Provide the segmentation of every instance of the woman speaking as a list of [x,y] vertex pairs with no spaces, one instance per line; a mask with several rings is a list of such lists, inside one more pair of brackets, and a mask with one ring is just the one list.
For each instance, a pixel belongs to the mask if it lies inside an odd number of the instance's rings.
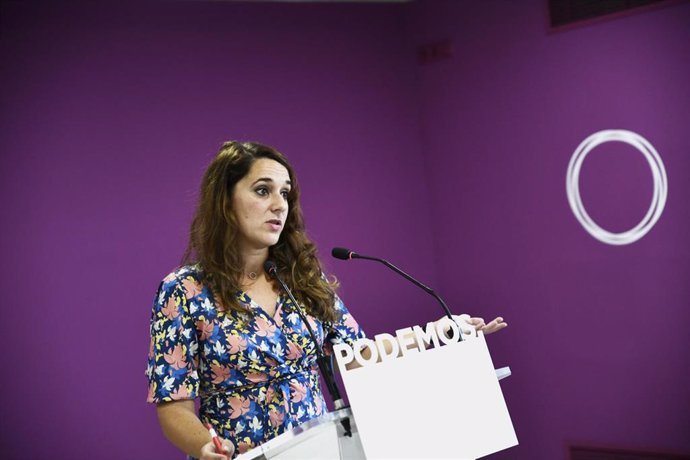
[[[306,236],[299,200],[299,187],[293,170],[284,156],[273,148],[256,143],[226,142],[208,168],[202,182],[199,202],[191,226],[189,242],[182,266],[166,277],[160,285],[154,303],[150,328],[151,340],[147,369],[149,402],[156,404],[158,417],[165,436],[190,457],[206,460],[233,457],[325,412],[327,407],[319,384],[315,345],[309,334],[310,325],[320,347],[328,351],[333,344],[345,341],[350,345],[365,334],[335,293],[336,285],[324,276],[314,245]],[[263,269],[266,260],[274,261],[278,272],[306,312],[306,325],[289,298]],[[480,319],[472,318],[472,325],[489,333],[505,326],[499,318],[487,325]],[[222,449],[215,448],[205,424],[209,424],[220,437]],[[200,399],[199,414],[195,409],[194,399]]]

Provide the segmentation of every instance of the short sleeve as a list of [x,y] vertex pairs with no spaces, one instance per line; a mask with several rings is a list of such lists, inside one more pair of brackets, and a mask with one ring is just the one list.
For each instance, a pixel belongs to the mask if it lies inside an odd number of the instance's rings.
[[179,278],[173,274],[167,277],[160,285],[153,306],[150,327],[151,339],[146,373],[148,380],[148,393],[147,402],[156,403],[196,398],[199,390],[198,361],[198,342],[195,325],[189,311],[185,289]]
[[326,334],[326,346],[324,347],[327,354],[332,353],[332,346],[344,342],[352,346],[356,340],[367,337],[364,332],[338,296],[336,296],[334,307],[336,311],[336,319],[334,322],[325,324]]

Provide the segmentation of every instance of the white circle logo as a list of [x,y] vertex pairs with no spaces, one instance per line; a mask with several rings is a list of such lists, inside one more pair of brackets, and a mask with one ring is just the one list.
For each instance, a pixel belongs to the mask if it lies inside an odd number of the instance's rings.
[[[575,151],[569,163],[566,178],[566,188],[569,204],[575,216],[589,234],[605,243],[615,245],[623,245],[633,243],[645,235],[657,222],[665,205],[668,189],[666,172],[660,156],[651,144],[641,136],[633,132],[625,130],[604,130],[591,135],[582,142]],[[581,199],[579,189],[579,175],[582,164],[587,154],[598,145],[610,141],[617,141],[626,143],[636,148],[645,156],[652,172],[654,183],[652,202],[649,209],[641,222],[630,230],[620,233],[612,233],[605,230],[596,224],[587,213]]]

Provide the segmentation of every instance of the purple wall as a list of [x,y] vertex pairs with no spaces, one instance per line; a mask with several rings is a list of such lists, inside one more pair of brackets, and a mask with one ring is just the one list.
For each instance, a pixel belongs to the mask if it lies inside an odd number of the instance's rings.
[[[106,8],[72,4],[38,6],[30,2],[3,2],[0,59],[2,63],[0,143],[4,211],[2,283],[8,296],[2,307],[2,441],[2,458],[46,457],[85,458],[88,453],[104,459],[182,457],[161,435],[152,406],[146,404],[145,371],[150,311],[157,284],[180,260],[202,172],[224,139],[252,139],[275,145],[290,157],[301,178],[307,224],[325,256],[332,246],[344,245],[393,257],[429,281],[435,280],[426,186],[419,174],[424,162],[420,154],[418,113],[412,95],[416,88],[412,57],[400,43],[405,39],[401,9],[378,6],[239,5],[216,2],[164,2]],[[362,264],[354,270],[327,259],[329,269],[343,280],[343,297],[371,333],[439,316],[427,297],[375,266]]]
[[[150,307],[158,281],[179,262],[202,170],[225,139],[253,139],[275,145],[291,158],[301,179],[308,226],[330,270],[343,281],[342,296],[370,334],[437,318],[437,305],[377,264],[332,262],[326,254],[337,244],[387,257],[437,288],[455,310],[505,316],[512,326],[489,341],[497,365],[510,365],[515,375],[502,384],[522,445],[495,458],[561,459],[563,439],[668,449],[690,449],[686,436],[689,419],[687,325],[690,217],[687,209],[690,136],[687,131],[690,8],[686,4],[555,34],[547,34],[544,2],[535,0],[518,8],[510,2],[419,2],[413,5],[244,5],[215,2],[160,2],[96,8],[87,3],[0,2],[0,162],[5,218],[0,243],[5,259],[0,275],[9,299],[3,303],[1,449],[5,458],[52,456],[81,458],[95,452],[99,458],[181,458],[160,434],[153,408],[145,403],[145,365]],[[568,209],[563,181],[569,156],[582,139],[598,129],[624,127],[645,135],[662,154],[669,176],[669,201],[658,225],[637,244],[614,249],[587,236]],[[611,149],[609,156],[589,157],[583,172],[583,197],[593,217],[609,229],[622,230],[634,224],[648,207],[651,180],[640,155]],[[448,38],[454,42],[454,58],[417,69],[414,44]]]
[[[424,152],[430,168],[431,204],[441,290],[457,310],[478,311],[485,316],[504,315],[511,327],[489,340],[496,365],[510,365],[514,375],[502,384],[521,445],[494,457],[525,460],[561,458],[567,441],[649,449],[690,451],[690,338],[690,238],[690,124],[690,6],[686,3],[557,32],[548,32],[545,0],[461,2],[451,0],[422,2],[414,7],[410,28],[417,44],[451,40],[453,58],[419,67]],[[661,154],[669,177],[669,199],[659,222],[645,237],[632,245],[616,247],[603,244],[586,234],[569,209],[565,191],[565,174],[570,157],[580,142],[597,130],[625,128],[645,136]],[[593,151],[584,163],[581,177],[582,197],[589,213],[604,229],[625,231],[640,222],[651,202],[652,178],[644,157],[630,146],[607,144]]]

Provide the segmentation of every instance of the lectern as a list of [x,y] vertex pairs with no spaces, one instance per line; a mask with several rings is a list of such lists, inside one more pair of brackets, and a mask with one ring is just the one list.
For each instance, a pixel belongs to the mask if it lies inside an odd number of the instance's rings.
[[[462,335],[462,342],[444,333],[448,326],[437,322],[401,329],[395,335],[381,334],[373,339],[359,339],[352,348],[345,344],[334,346],[334,352],[352,408],[328,413],[239,456],[240,460],[273,459],[446,459],[474,460],[516,445],[517,439],[498,381],[511,373],[507,368],[495,370],[482,331]],[[351,419],[352,437],[346,436],[340,422],[344,416]],[[361,367],[349,370],[345,367],[352,360],[357,360]],[[403,344],[404,349],[387,346],[385,342]],[[369,348],[371,352],[362,354],[363,348]]]
[[[264,443],[238,456],[236,460],[261,460],[265,459],[288,460],[305,460],[312,459],[335,460],[348,459],[357,460],[366,458],[362,446],[352,412],[348,407],[332,412],[330,412],[311,420]],[[341,422],[345,418],[350,419],[351,436],[347,436]]]

